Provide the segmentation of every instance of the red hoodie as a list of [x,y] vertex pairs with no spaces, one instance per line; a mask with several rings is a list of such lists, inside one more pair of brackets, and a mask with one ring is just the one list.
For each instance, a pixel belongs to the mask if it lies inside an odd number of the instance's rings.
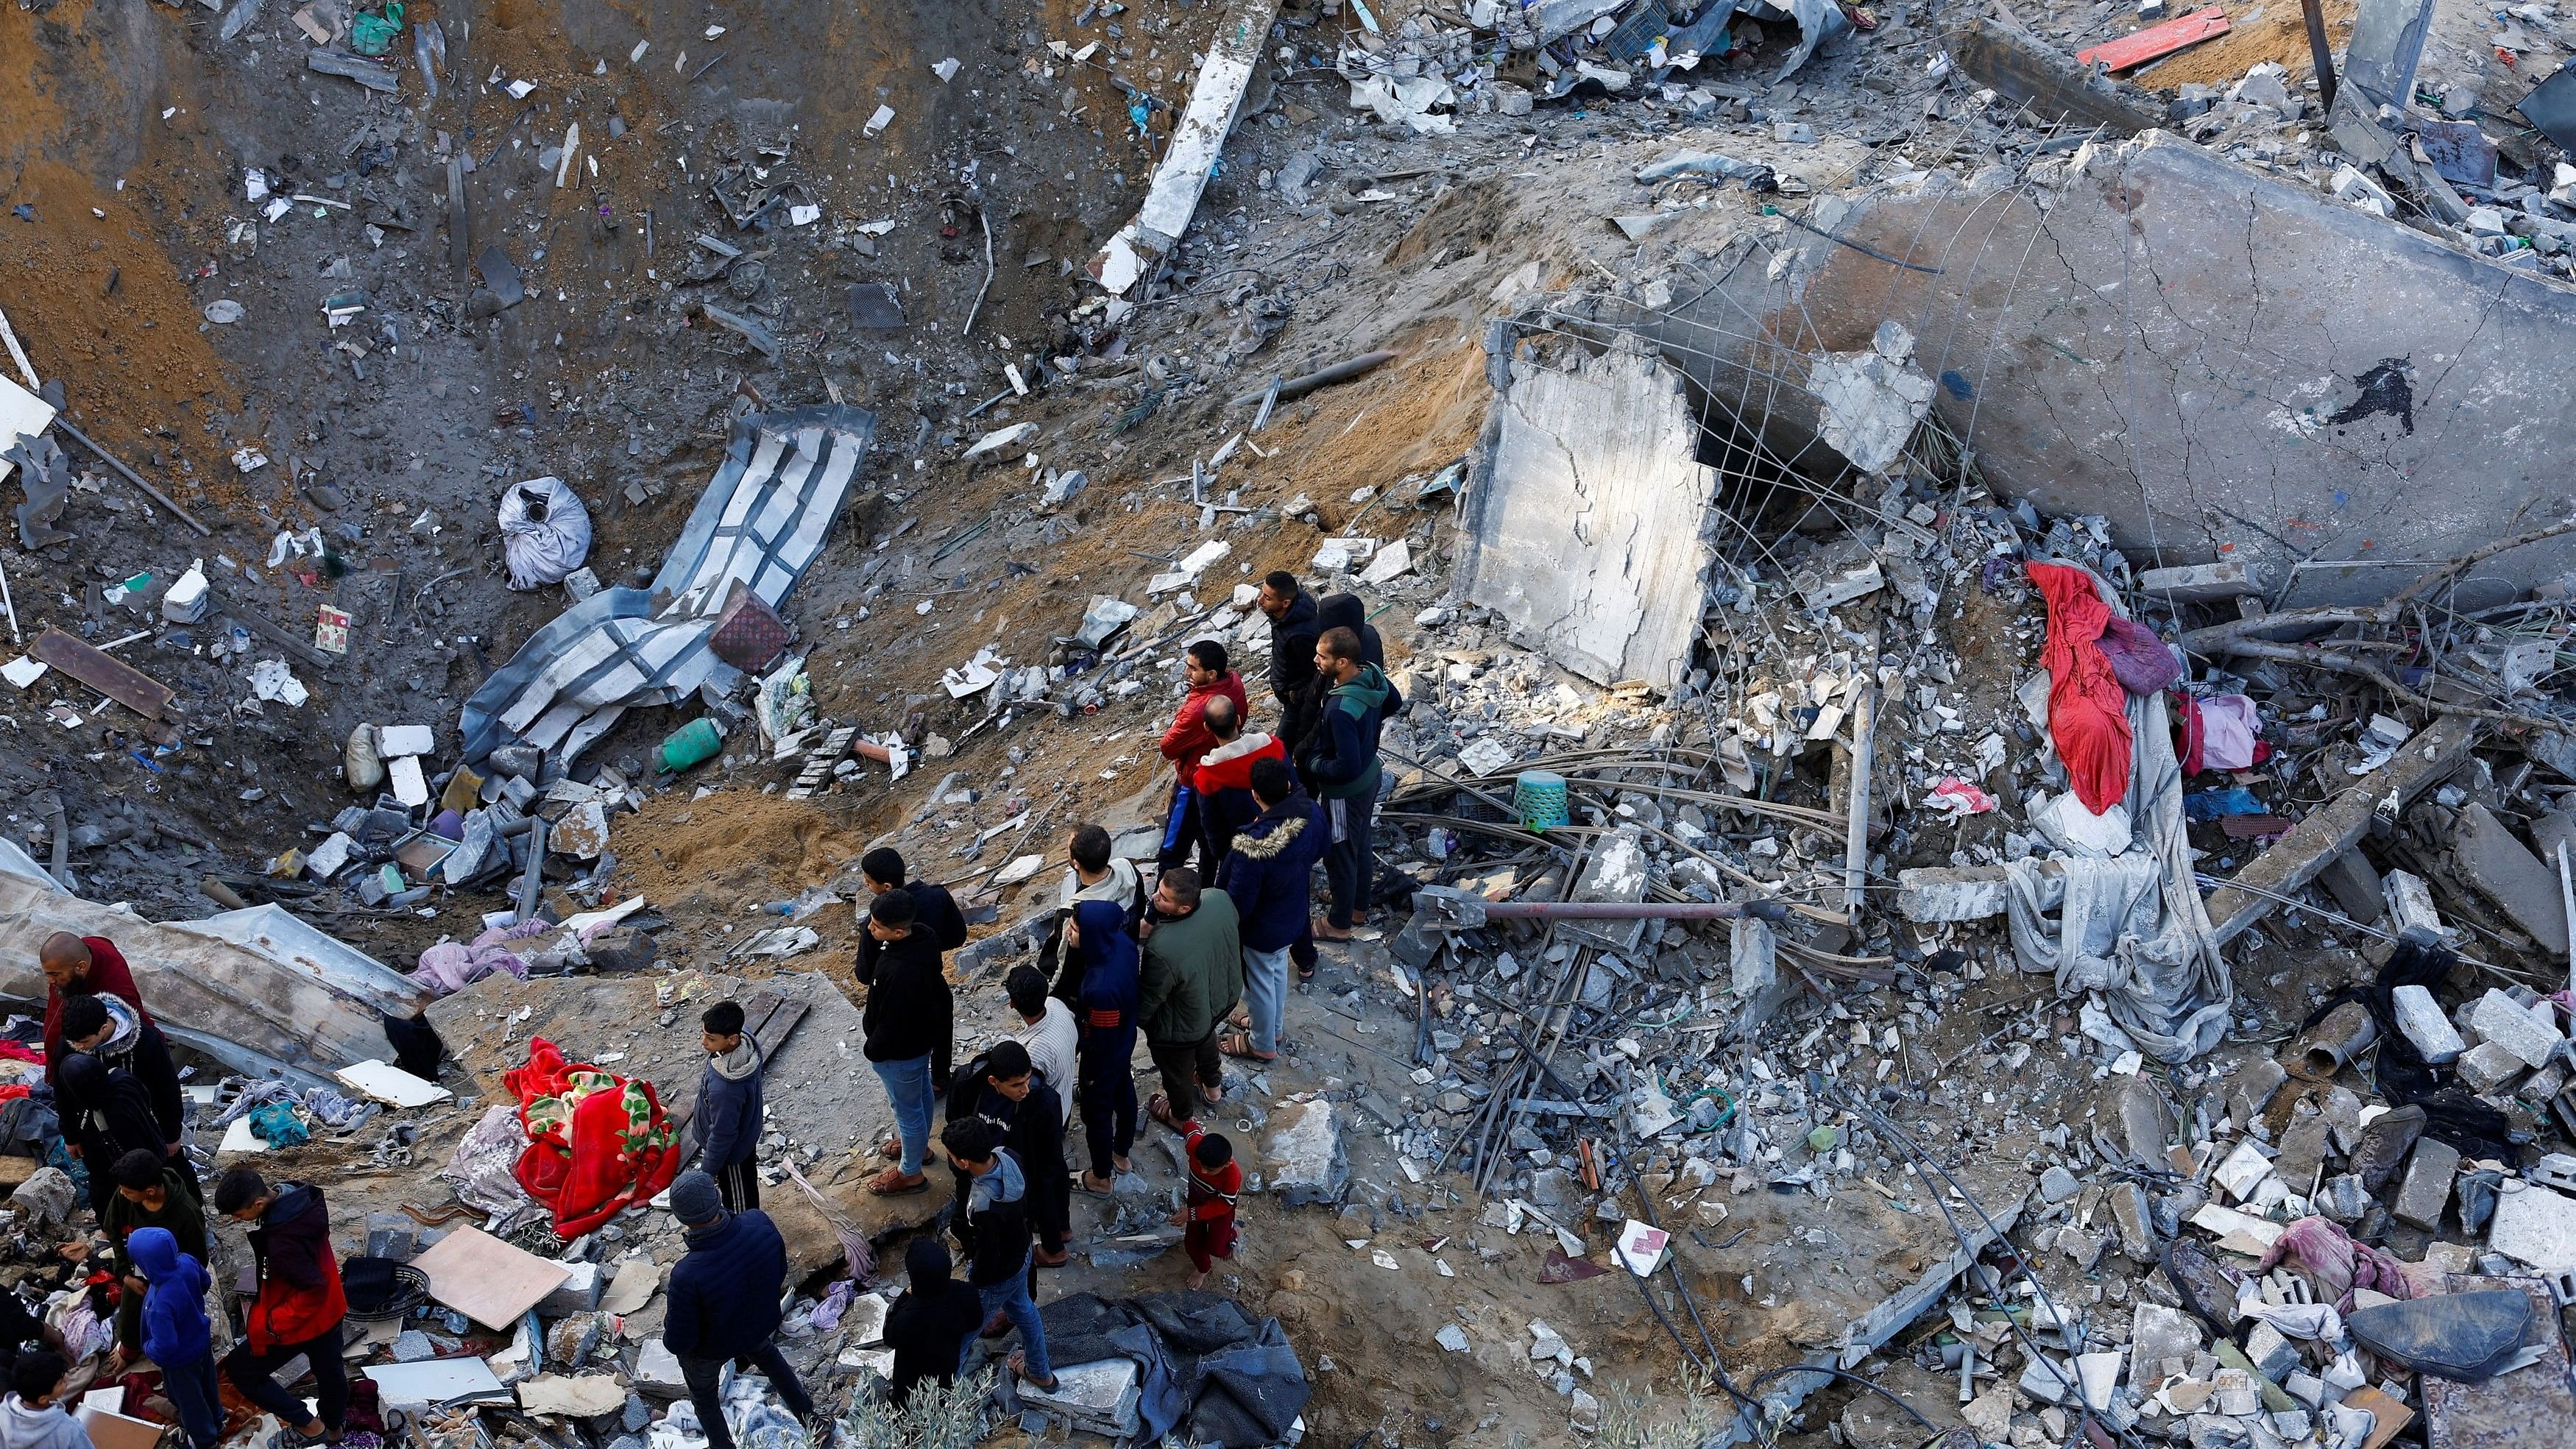
[[1204,712],[1208,700],[1221,695],[1233,701],[1239,720],[1248,714],[1247,700],[1239,673],[1230,669],[1215,682],[1203,688],[1191,688],[1159,744],[1163,757],[1175,763],[1177,783],[1188,786],[1202,756],[1218,743],[1205,725]]
[[1200,796],[1212,797],[1225,790],[1249,790],[1251,770],[1256,762],[1264,758],[1287,759],[1286,746],[1276,736],[1258,731],[1251,731],[1206,752],[1194,773],[1193,784]]

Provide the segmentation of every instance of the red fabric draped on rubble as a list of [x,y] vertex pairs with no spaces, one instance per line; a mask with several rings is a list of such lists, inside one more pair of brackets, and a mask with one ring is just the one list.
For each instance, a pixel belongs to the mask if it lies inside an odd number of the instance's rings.
[[519,1100],[519,1117],[529,1142],[513,1169],[520,1186],[552,1212],[557,1233],[568,1239],[593,1230],[630,1205],[645,1203],[671,1183],[681,1162],[678,1138],[649,1082],[621,1077],[591,1065],[570,1063],[552,1042],[534,1037],[526,1065],[506,1071],[503,1081]]
[[2047,601],[2047,634],[2042,660],[2051,677],[2048,727],[2076,795],[2087,810],[2098,816],[2123,799],[2131,776],[2133,740],[2126,716],[2126,694],[2099,642],[2113,615],[2086,570],[2031,561],[2026,570]]

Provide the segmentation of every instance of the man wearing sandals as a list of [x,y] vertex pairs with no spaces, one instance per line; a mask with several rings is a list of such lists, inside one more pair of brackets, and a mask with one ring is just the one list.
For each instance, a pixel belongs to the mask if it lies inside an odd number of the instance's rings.
[[953,1000],[944,972],[938,941],[917,922],[911,893],[897,887],[874,897],[866,929],[882,948],[863,1012],[864,1053],[883,1083],[896,1118],[895,1165],[868,1182],[870,1191],[883,1197],[925,1191],[929,1181],[922,1171],[928,1149],[934,1091],[931,1072],[934,1055],[952,1034]]
[[1224,1054],[1264,1062],[1276,1059],[1287,988],[1290,949],[1307,927],[1311,871],[1330,835],[1319,806],[1298,790],[1288,766],[1278,759],[1263,759],[1252,766],[1249,783],[1262,812],[1237,835],[1218,882],[1237,912],[1239,944],[1243,955],[1243,1029],[1227,1035],[1219,1045]]
[[1147,1104],[1148,1116],[1184,1134],[1196,1127],[1197,1101],[1202,1085],[1213,1088],[1221,1082],[1221,1067],[1214,1034],[1220,1016],[1240,993],[1240,948],[1235,906],[1222,891],[1204,891],[1197,871],[1176,866],[1160,875],[1146,926],[1139,1012],[1151,1057],[1159,1071],[1163,1087]]

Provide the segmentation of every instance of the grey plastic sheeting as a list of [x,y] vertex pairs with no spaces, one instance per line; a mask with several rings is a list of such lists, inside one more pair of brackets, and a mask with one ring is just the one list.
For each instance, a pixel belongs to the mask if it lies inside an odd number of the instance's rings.
[[605,731],[626,708],[674,702],[694,691],[721,663],[706,646],[733,583],[739,581],[776,608],[821,551],[872,440],[876,418],[866,411],[832,404],[738,419],[725,458],[648,589],[611,588],[575,605],[537,632],[467,700],[462,713],[463,759],[472,764],[503,744],[526,743],[567,760]]

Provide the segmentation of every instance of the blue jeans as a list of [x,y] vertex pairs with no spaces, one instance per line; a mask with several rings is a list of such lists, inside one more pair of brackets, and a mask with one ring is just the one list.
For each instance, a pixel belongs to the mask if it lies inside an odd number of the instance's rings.
[[1003,1313],[1020,1334],[1025,1367],[1030,1378],[1044,1382],[1054,1377],[1047,1354],[1043,1325],[1029,1288],[1025,1258],[1022,1265],[1000,1282],[979,1288],[981,1305],[987,1317],[996,1312]]
[[224,1417],[222,1413],[214,1359],[210,1351],[188,1363],[161,1363],[164,1392],[174,1407],[188,1443],[195,1449],[212,1449],[220,1441]]
[[873,1063],[895,1113],[902,1155],[900,1161],[901,1172],[907,1176],[920,1174],[926,1157],[933,1107],[931,1057],[928,1053],[909,1060]]
[[1257,1055],[1275,1055],[1281,1034],[1291,949],[1284,947],[1269,952],[1244,948],[1244,1003],[1250,1023],[1250,1047]]

